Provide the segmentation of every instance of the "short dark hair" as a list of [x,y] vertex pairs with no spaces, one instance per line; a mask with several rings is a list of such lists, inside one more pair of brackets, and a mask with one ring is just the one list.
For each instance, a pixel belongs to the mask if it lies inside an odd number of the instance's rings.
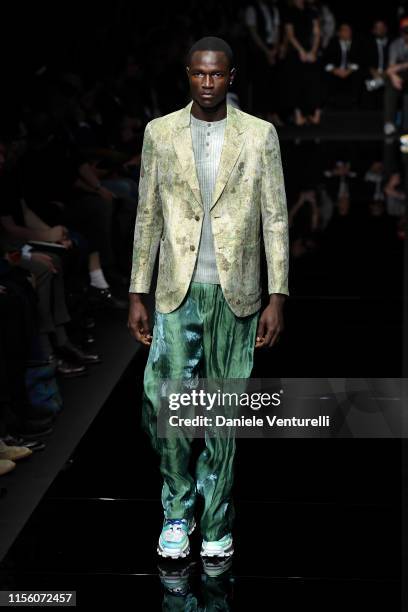
[[229,63],[229,67],[232,68],[234,64],[233,52],[229,44],[224,40],[218,37],[212,36],[208,36],[200,39],[193,44],[188,53],[187,58],[187,64],[190,65],[193,53],[197,51],[219,51],[224,53],[227,57]]

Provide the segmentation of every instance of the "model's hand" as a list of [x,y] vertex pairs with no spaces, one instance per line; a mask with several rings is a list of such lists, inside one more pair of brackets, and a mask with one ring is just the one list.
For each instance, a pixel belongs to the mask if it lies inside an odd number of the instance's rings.
[[265,348],[272,347],[279,339],[280,335],[284,329],[282,302],[271,302],[264,310],[259,320],[256,339],[255,348]]
[[150,333],[150,329],[147,311],[144,305],[140,299],[136,294],[131,294],[130,299],[128,322],[128,328],[133,337],[138,341],[147,346],[151,345],[152,337]]

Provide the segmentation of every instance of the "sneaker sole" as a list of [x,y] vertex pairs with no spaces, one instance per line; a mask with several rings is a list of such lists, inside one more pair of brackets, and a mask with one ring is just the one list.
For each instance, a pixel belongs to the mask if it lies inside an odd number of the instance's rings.
[[[186,548],[180,551],[175,551],[172,553],[168,551],[164,551],[158,544],[157,548],[157,552],[161,557],[166,558],[178,559],[179,558],[184,558],[188,556],[190,552],[190,545],[188,541]],[[194,530],[196,526],[195,520],[193,518],[193,523],[188,533],[189,536]]]
[[232,545],[230,547],[222,551],[213,549],[213,550],[206,548],[202,547],[200,552],[200,556],[205,557],[218,557],[223,558],[232,556],[234,552],[234,549]]

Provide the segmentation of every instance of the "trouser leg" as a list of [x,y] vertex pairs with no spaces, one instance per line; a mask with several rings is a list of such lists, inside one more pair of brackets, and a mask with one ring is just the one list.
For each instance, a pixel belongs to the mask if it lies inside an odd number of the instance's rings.
[[70,317],[66,303],[66,297],[64,283],[64,273],[61,259],[55,254],[50,254],[54,263],[55,268],[57,269],[58,273],[54,274],[52,278],[53,282],[52,301],[52,312],[54,323],[57,326],[65,324],[70,321]]
[[[244,317],[237,317],[231,310],[226,302],[219,285],[207,285],[200,288],[192,287],[200,293],[200,308],[203,321],[203,344],[204,352],[202,374],[202,378],[227,380],[240,379],[233,384],[233,391],[239,393],[245,390],[246,381],[250,376],[253,365],[253,356],[259,313]],[[206,435],[205,440],[206,447],[199,456],[196,466],[197,491],[204,497],[204,508],[201,520],[201,531],[203,538],[209,541],[218,540],[231,531],[235,513],[231,494],[234,476],[235,438],[233,429],[227,430],[214,428],[215,437]]]
[[149,435],[153,447],[160,456],[160,469],[163,479],[162,502],[166,518],[192,518],[197,491],[204,496],[204,508],[201,524],[203,537],[208,540],[217,540],[231,530],[234,514],[231,493],[233,481],[233,464],[235,452],[235,439],[232,432],[229,436],[205,438],[205,448],[199,457],[196,466],[196,482],[188,471],[191,452],[191,439],[186,436],[162,438],[157,437],[157,417],[160,405],[160,379],[190,380],[197,376],[214,379],[240,379],[244,381],[251,375],[258,314],[242,318],[236,317],[227,304],[219,285],[192,283],[186,299],[176,311],[166,314],[156,312],[152,343],[145,371],[142,416],[143,427]]
[[157,419],[160,406],[160,379],[189,380],[196,376],[203,352],[202,341],[202,325],[195,305],[189,296],[177,310],[167,314],[155,312],[155,317],[152,342],[144,375],[144,387],[142,407],[142,426],[149,436],[153,448],[160,455],[160,470],[163,478],[162,501],[165,518],[189,518],[193,515],[196,496],[195,482],[188,470],[191,452],[191,440],[187,437],[175,437],[159,438],[157,434]]
[[45,333],[55,331],[55,326],[64,324],[70,321],[70,317],[66,305],[63,275],[63,271],[60,258],[56,255],[47,253],[53,260],[55,266],[58,271],[57,273],[52,272],[45,263],[33,260],[23,260],[20,266],[34,274],[36,281],[36,289],[40,327],[40,332]]

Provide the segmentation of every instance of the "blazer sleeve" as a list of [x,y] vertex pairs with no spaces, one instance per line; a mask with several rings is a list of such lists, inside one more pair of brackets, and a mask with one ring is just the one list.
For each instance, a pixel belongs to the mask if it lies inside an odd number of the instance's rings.
[[152,136],[150,122],[145,129],[142,150],[140,175],[138,192],[139,196],[134,234],[131,277],[129,293],[149,293],[157,253],[163,229],[163,215],[159,192],[157,165],[157,154]]
[[264,242],[268,276],[268,294],[279,293],[289,295],[288,283],[289,261],[289,237],[287,204],[279,141],[275,127],[271,124],[266,137],[263,159],[261,198],[261,210]]

